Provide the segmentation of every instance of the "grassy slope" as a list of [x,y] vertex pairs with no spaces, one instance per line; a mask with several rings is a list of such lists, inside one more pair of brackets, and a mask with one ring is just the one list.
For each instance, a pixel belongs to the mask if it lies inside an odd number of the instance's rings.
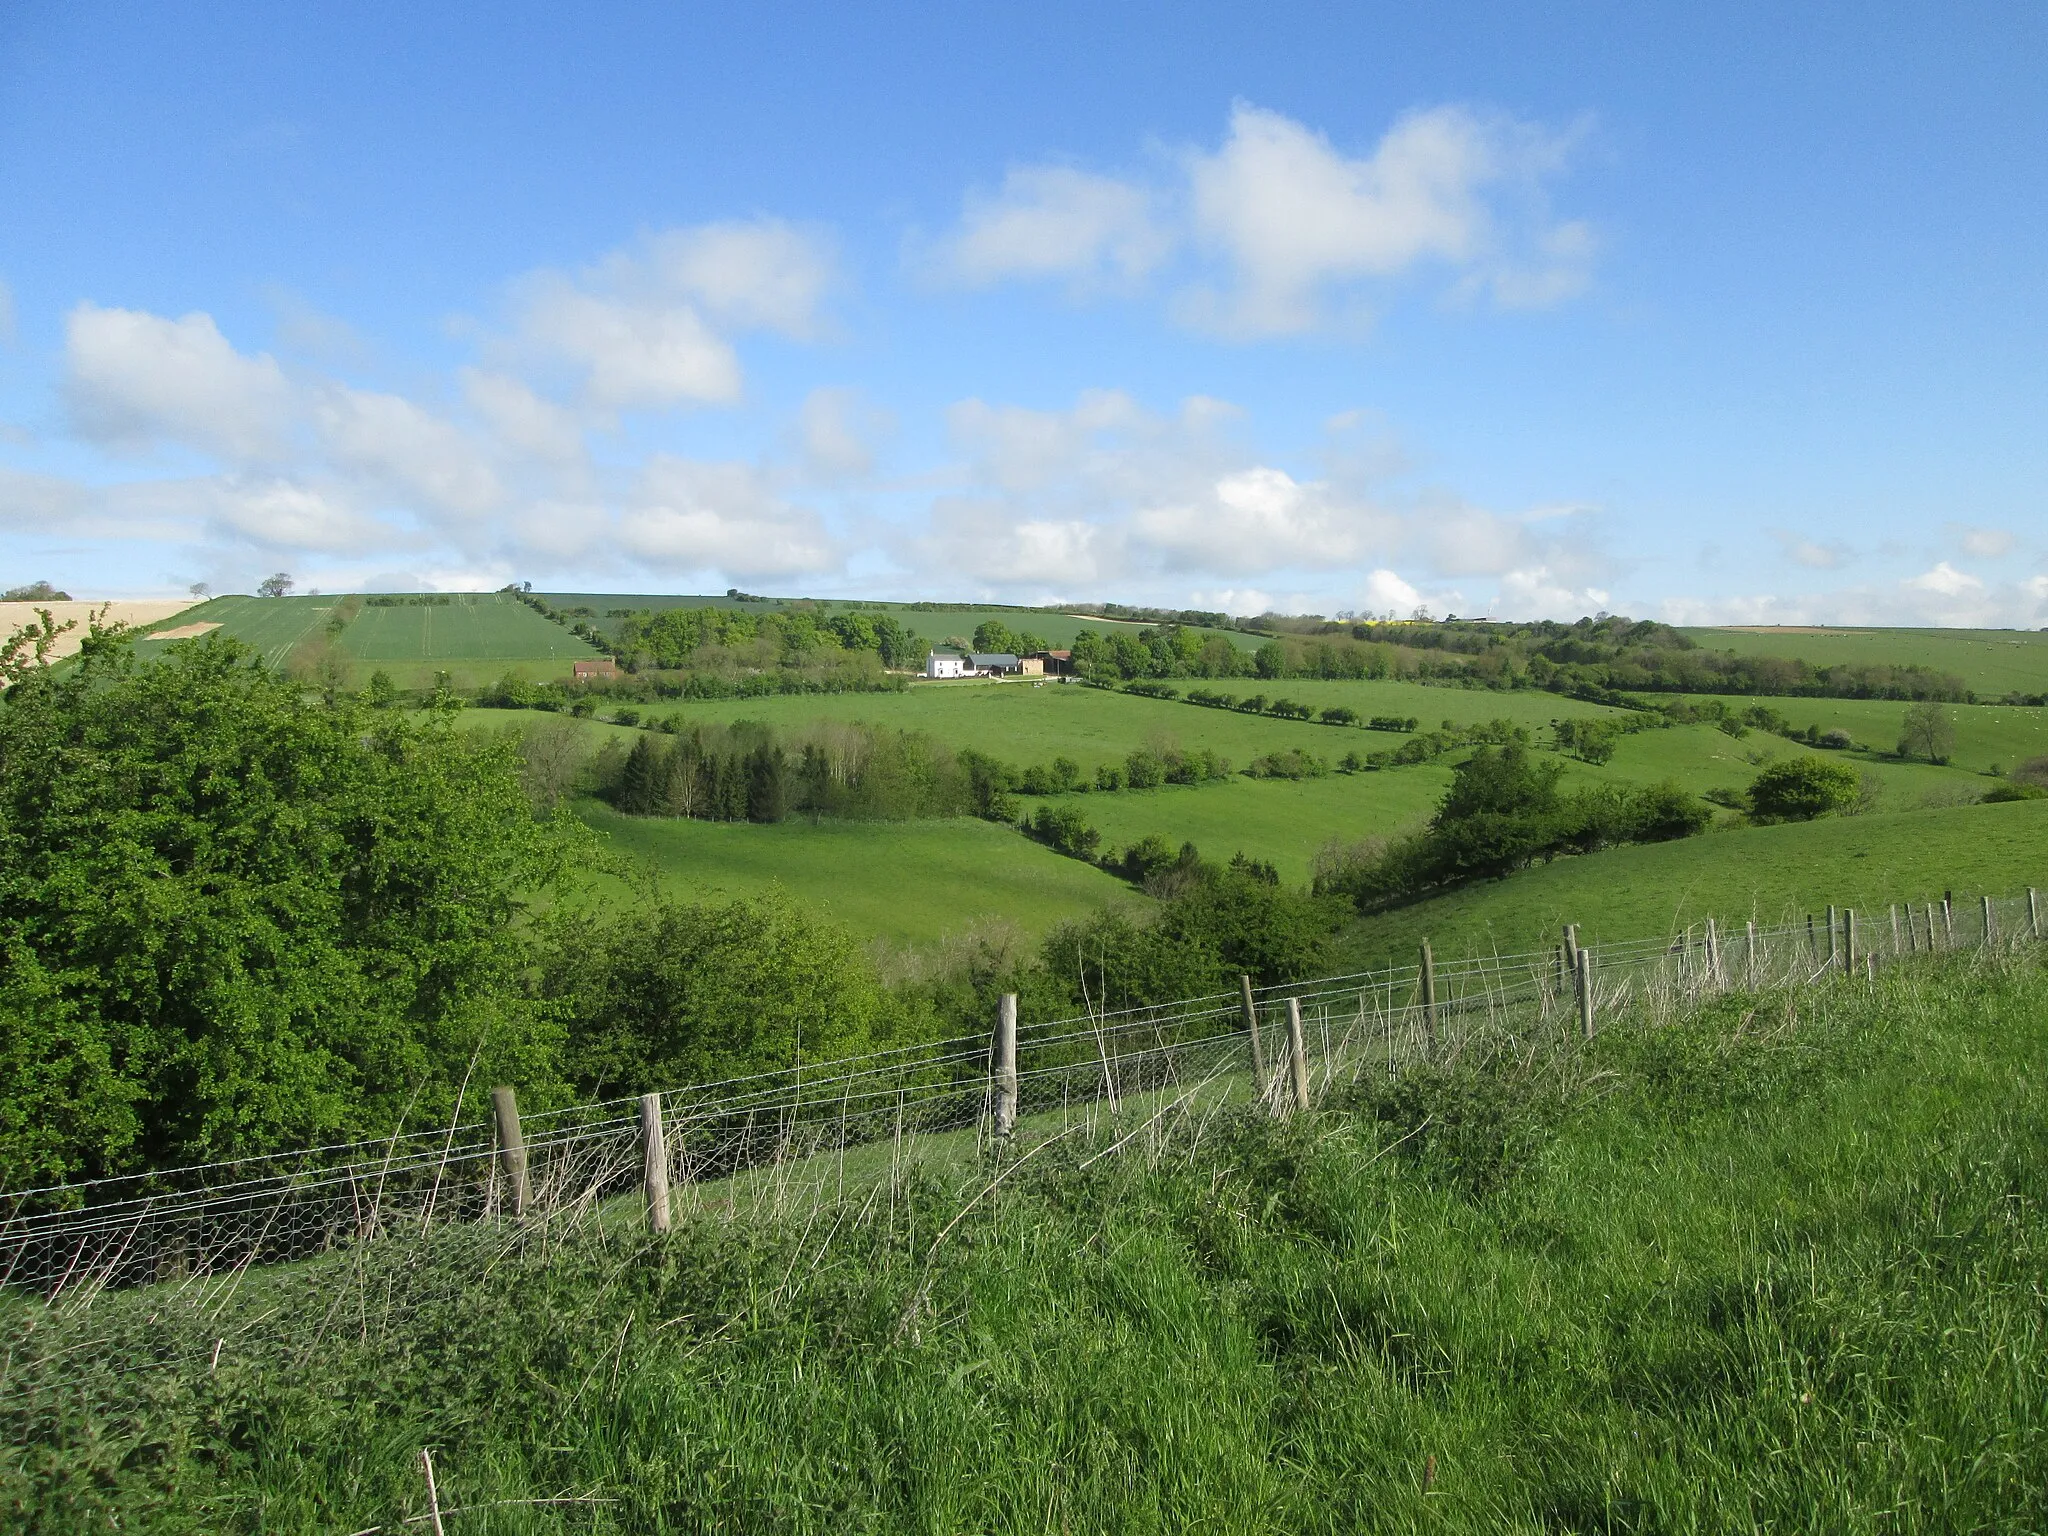
[[[1955,766],[1974,772],[1985,772],[1995,764],[2007,769],[2027,759],[2048,755],[2048,708],[1995,705],[1955,705],[1946,707],[1956,729]],[[1905,703],[1868,700],[1772,699],[1767,702],[1800,730],[1812,724],[1823,730],[1844,729],[1860,746],[1882,754],[1894,749],[1900,736]],[[1743,742],[1747,746],[1771,740],[1754,734]],[[1650,702],[1668,701],[1671,695],[1655,695]],[[1723,700],[1740,706],[1740,700]]]
[[[235,595],[214,598],[179,615],[180,624],[219,623],[222,632],[251,646],[272,666],[282,666],[297,645],[319,634],[338,598],[328,596],[272,599]],[[145,639],[137,643],[138,654],[146,658],[175,642]]]
[[1502,882],[1486,882],[1392,913],[1362,919],[1344,940],[1347,956],[1356,963],[1410,962],[1419,939],[1429,936],[1439,953],[1516,952],[1556,942],[1561,923],[1576,922],[1589,940],[1639,936],[1667,923],[1676,929],[1711,916],[1734,922],[1816,911],[1830,903],[1880,906],[1904,898],[1940,898],[1942,891],[2008,893],[2030,884],[2048,890],[2048,801],[1823,819],[1810,823],[1721,831],[1681,842],[1629,847],[1530,869]]
[[1968,686],[1982,694],[2000,696],[2015,690],[2031,694],[2048,691],[2048,632],[1985,630],[1845,629],[1809,631],[1769,630],[1760,633],[1723,629],[1686,629],[1686,634],[1705,647],[1747,654],[1793,657],[1818,665],[1846,662],[1923,665],[1962,676]]
[[974,922],[996,918],[1033,934],[1111,902],[1144,902],[1127,884],[1093,867],[1054,853],[1008,828],[969,818],[908,822],[787,822],[771,826],[634,818],[620,815],[595,802],[583,802],[577,810],[617,851],[653,866],[664,889],[693,898],[753,894],[777,884],[862,933],[905,944],[928,945]]
[[[89,1374],[81,1408],[7,1405],[0,1499],[19,1529],[318,1532],[388,1528],[424,1512],[418,1448],[431,1446],[444,1505],[585,1494],[608,1502],[500,1511],[495,1529],[545,1531],[1236,1533],[2044,1529],[2043,1262],[2048,1255],[2048,986],[2031,966],[1987,973],[1965,962],[1783,1001],[1734,999],[1673,1030],[1614,1027],[1590,1048],[1541,1057],[1538,1071],[1413,1076],[1400,1092],[1283,1127],[1249,1117],[1083,1167],[1091,1146],[1067,1142],[998,1187],[915,1175],[796,1216],[688,1217],[664,1244],[640,1246],[619,1231],[502,1257],[400,1241],[372,1250],[345,1328],[329,1326],[319,1293],[250,1330],[200,1319],[185,1347],[212,1367],[185,1384]],[[102,1299],[108,1338],[130,1299]]]

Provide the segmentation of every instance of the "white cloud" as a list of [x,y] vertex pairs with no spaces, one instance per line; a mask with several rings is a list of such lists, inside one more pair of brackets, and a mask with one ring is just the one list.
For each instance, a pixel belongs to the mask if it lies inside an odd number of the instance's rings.
[[1854,559],[1854,551],[1839,541],[1824,544],[1784,530],[1771,530],[1771,534],[1779,543],[1787,559],[1808,569],[1827,570],[1839,569]]
[[821,238],[774,219],[664,231],[602,259],[575,278],[552,270],[533,274],[515,285],[518,336],[513,350],[565,360],[583,373],[586,400],[603,410],[731,403],[743,393],[739,358],[725,332],[766,330],[805,340],[822,328],[820,306],[833,281],[834,259]]
[[829,387],[815,389],[807,396],[799,412],[797,426],[798,450],[807,472],[815,479],[826,481],[863,477],[874,470],[874,440],[886,435],[894,424],[889,414],[874,407],[856,390]]
[[1451,277],[1450,295],[1518,309],[1552,306],[1584,290],[1599,243],[1591,224],[1551,217],[1544,189],[1565,168],[1578,136],[1451,104],[1412,113],[1394,123],[1367,156],[1349,157],[1318,132],[1278,112],[1239,102],[1220,147],[1181,154],[1176,179],[1160,186],[1054,165],[1013,167],[995,193],[969,192],[958,225],[927,258],[939,275],[973,287],[1011,280],[1066,279],[1078,287],[1130,286],[1175,266],[1187,278],[1173,306],[1180,319],[1199,328],[1247,338],[1300,333],[1358,321],[1365,283],[1384,282],[1434,264]]
[[242,460],[263,459],[283,451],[298,403],[295,388],[269,354],[242,355],[224,338],[210,315],[197,311],[174,321],[150,313],[80,303],[66,319],[67,389],[75,422],[87,437],[103,443],[138,446],[165,440]]
[[835,258],[825,238],[777,219],[712,223],[653,235],[638,253],[618,253],[601,265],[608,284],[618,290],[697,303],[717,323],[730,329],[768,329],[796,339],[810,339],[821,329],[820,306],[834,282]]
[[607,409],[729,403],[741,396],[741,369],[736,352],[690,305],[642,303],[584,292],[557,275],[529,283],[519,319],[523,341],[579,366],[585,373],[584,393],[592,404]]
[[816,513],[783,500],[759,469],[740,463],[704,463],[662,454],[649,461],[633,499],[619,519],[618,538],[623,550],[660,568],[682,571],[714,571],[739,577],[787,577],[825,572],[838,566],[839,554]]
[[576,414],[538,395],[523,382],[505,373],[466,367],[459,375],[465,398],[499,444],[511,452],[541,460],[564,463],[580,461],[584,455],[584,428]]
[[336,386],[322,393],[313,411],[326,452],[336,465],[387,485],[435,509],[473,518],[500,503],[505,491],[479,445],[461,429],[399,396]]
[[1391,613],[1404,618],[1425,602],[1422,592],[1391,569],[1377,568],[1369,574],[1364,585],[1364,605],[1367,611],[1376,614]]
[[1157,216],[1154,193],[1131,183],[1062,166],[1028,166],[1011,168],[997,194],[970,192],[965,199],[959,230],[940,247],[936,264],[945,276],[971,287],[1012,279],[1068,278],[1089,282],[1138,280],[1156,269],[1169,254],[1176,238]]
[[1571,586],[1568,579],[1542,565],[1530,569],[1508,571],[1500,577],[1495,607],[1497,617],[1513,619],[1588,617],[1608,609],[1612,600],[1609,591],[1597,586]]
[[1952,525],[1952,531],[1964,554],[1983,559],[1998,559],[2009,555],[2017,546],[2017,538],[2008,531],[1963,525]]
[[1338,497],[1324,483],[1301,484],[1283,470],[1258,464],[1220,477],[1198,499],[1139,508],[1130,520],[1134,541],[1159,555],[1169,569],[1254,573],[1290,567],[1325,568],[1350,564],[1398,537],[1398,526],[1385,514]]
[[1901,585],[1910,590],[1924,592],[1945,598],[1973,596],[1984,591],[1986,585],[1978,577],[1957,570],[1945,561],[1941,561],[1928,571],[1903,581]]
[[397,533],[388,525],[362,515],[331,491],[283,479],[245,480],[224,478],[215,481],[190,483],[196,495],[195,510],[203,510],[213,530],[276,551],[357,552],[390,545]]

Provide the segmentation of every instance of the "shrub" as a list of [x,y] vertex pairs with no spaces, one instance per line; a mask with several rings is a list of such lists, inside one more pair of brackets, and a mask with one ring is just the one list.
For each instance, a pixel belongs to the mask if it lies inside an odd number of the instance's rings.
[[1855,804],[1859,791],[1859,777],[1850,766],[1803,755],[1767,766],[1752,782],[1749,791],[1750,813],[1759,821],[1808,820]]
[[1098,765],[1095,775],[1095,788],[1100,791],[1112,792],[1125,788],[1125,777],[1123,767],[1113,764]]
[[1294,780],[1325,777],[1331,770],[1325,760],[1297,748],[1263,755],[1255,759],[1244,771],[1252,778],[1280,778]]
[[1125,761],[1124,770],[1125,781],[1132,790],[1155,788],[1165,781],[1166,765],[1160,756],[1148,749],[1140,748],[1128,754]]
[[1101,833],[1087,823],[1081,811],[1076,806],[1040,806],[1025,825],[1028,834],[1059,852],[1080,859],[1091,859],[1101,842]]
[[2048,789],[2048,756],[2039,756],[2022,762],[2012,770],[2010,777],[2011,781],[2036,785]]
[[1319,718],[1323,724],[1348,727],[1358,724],[1359,719],[1357,712],[1347,707],[1336,706],[1321,710]]
[[1822,733],[1817,744],[1824,748],[1832,750],[1848,750],[1854,746],[1853,738],[1847,730],[1836,728]]
[[1419,719],[1415,717],[1373,716],[1367,723],[1367,728],[1374,730],[1398,733],[1412,733],[1419,727]]
[[1993,787],[1983,795],[1983,803],[2007,803],[2048,798],[2048,788],[2034,783],[2009,780]]

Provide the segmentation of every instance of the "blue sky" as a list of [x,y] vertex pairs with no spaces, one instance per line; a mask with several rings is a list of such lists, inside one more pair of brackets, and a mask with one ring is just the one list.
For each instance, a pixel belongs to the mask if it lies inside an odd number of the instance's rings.
[[1924,7],[1321,6],[741,7],[18,5],[0,15],[0,586],[44,576],[82,596],[242,589],[279,568],[306,586],[710,590],[1011,600],[1114,599],[1225,608],[1571,616],[1600,609],[1696,622],[2048,623],[2048,11],[2031,4]]

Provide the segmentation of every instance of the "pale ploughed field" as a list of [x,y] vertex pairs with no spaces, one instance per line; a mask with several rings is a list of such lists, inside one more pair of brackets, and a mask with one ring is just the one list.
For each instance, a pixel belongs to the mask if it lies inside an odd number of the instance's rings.
[[149,600],[65,601],[41,602],[0,602],[0,641],[38,619],[39,612],[47,608],[58,625],[72,619],[76,627],[62,634],[50,654],[53,661],[77,652],[94,614],[106,608],[106,620],[138,628],[162,622],[198,604],[191,598]]

